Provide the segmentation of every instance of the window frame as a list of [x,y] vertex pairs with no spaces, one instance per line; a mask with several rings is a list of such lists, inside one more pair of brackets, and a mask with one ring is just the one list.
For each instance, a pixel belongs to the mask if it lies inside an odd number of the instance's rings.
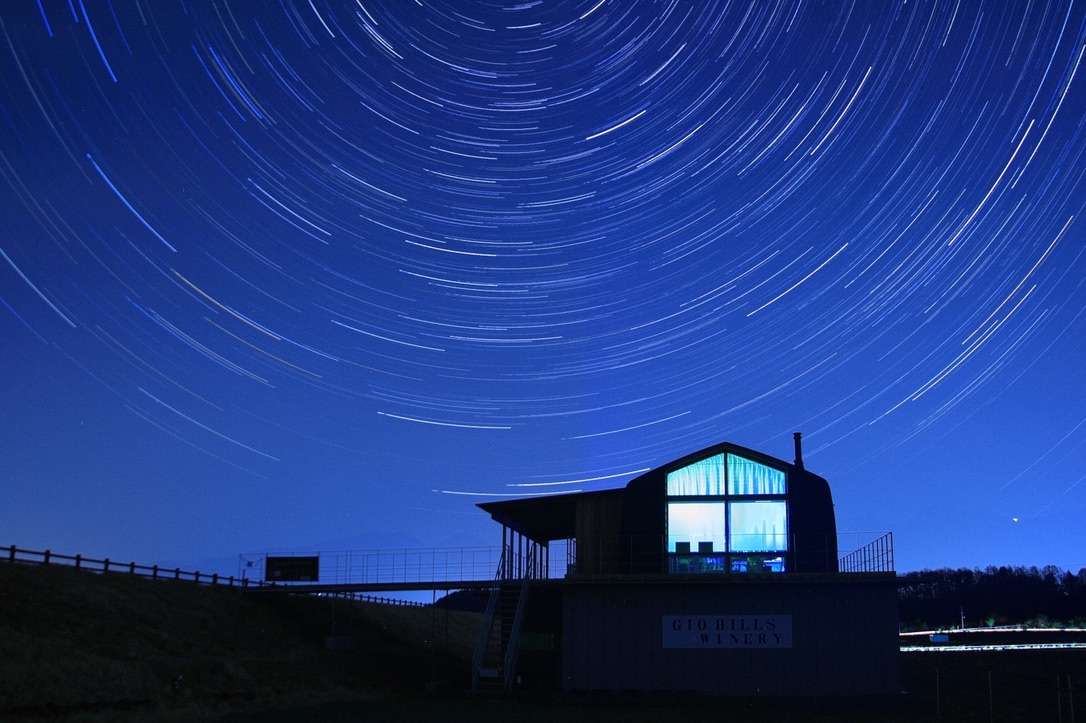
[[[674,468],[665,473],[665,536],[663,541],[664,553],[668,560],[668,569],[672,572],[786,572],[789,552],[791,516],[787,470],[740,453],[726,450]],[[783,503],[784,530],[772,533],[772,539],[782,541],[783,548],[751,550],[735,544],[732,515],[733,505],[752,502]],[[672,531],[671,515],[672,506],[682,504],[720,505],[723,516],[724,550],[715,549],[710,553],[693,551],[700,539],[677,540]],[[747,463],[767,468],[782,475],[778,484],[769,481],[770,493],[734,492],[731,478],[733,467],[729,460],[733,456]],[[672,484],[672,475],[710,462],[719,458],[719,469],[707,476],[707,482],[704,486],[696,479],[678,479]],[[689,544],[691,551],[687,553],[676,550],[680,542]],[[713,494],[696,494],[699,488],[718,492]],[[749,487],[756,487],[760,484],[755,480]],[[681,492],[685,487],[695,492]]]

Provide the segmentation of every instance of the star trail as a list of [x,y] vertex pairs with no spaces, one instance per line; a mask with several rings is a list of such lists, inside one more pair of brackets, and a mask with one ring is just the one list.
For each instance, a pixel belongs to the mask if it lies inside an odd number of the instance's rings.
[[790,460],[792,431],[804,432],[806,466],[831,481],[840,531],[894,531],[899,569],[1000,564],[1086,566],[1086,363],[1086,2],[789,2],[353,0],[256,1],[39,0],[0,8],[0,370],[0,528],[7,544],[145,561],[200,561],[254,549],[498,544],[475,499],[615,487],[644,470],[725,439]]

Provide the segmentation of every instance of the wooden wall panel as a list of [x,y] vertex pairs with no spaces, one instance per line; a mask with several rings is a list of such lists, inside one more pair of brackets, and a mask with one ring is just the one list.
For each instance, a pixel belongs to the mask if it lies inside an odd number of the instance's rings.
[[[892,577],[860,579],[838,577],[808,581],[796,578],[770,582],[675,583],[667,582],[573,584],[565,591],[563,635],[563,686],[566,690],[651,691],[682,691],[728,695],[857,695],[890,694],[900,692],[896,611],[896,580]],[[705,648],[664,648],[662,627],[664,615],[791,615],[793,647],[733,649]]]

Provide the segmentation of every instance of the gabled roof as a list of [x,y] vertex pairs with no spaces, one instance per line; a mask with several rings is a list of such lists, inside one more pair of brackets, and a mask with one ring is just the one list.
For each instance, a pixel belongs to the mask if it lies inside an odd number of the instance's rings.
[[628,488],[647,483],[648,479],[662,476],[665,470],[673,470],[727,451],[789,471],[793,465],[758,451],[727,442],[721,442],[671,461],[657,467],[631,480],[626,487],[607,490],[531,497],[480,503],[476,506],[490,514],[495,521],[539,543],[576,537],[576,511],[578,502],[594,496],[622,496]]
[[704,459],[716,456],[725,452],[730,452],[752,460],[785,470],[791,469],[794,465],[759,451],[728,442],[722,442],[689,454],[660,466],[640,476],[646,477],[665,469],[671,471],[684,467]]

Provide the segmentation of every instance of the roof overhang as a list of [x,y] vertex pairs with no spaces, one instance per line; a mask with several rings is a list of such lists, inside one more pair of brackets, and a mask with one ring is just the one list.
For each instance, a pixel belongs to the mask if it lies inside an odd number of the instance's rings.
[[621,496],[626,492],[624,488],[599,491],[531,497],[480,503],[476,505],[491,515],[492,519],[536,542],[545,544],[550,541],[576,537],[576,512],[579,501],[592,497]]

